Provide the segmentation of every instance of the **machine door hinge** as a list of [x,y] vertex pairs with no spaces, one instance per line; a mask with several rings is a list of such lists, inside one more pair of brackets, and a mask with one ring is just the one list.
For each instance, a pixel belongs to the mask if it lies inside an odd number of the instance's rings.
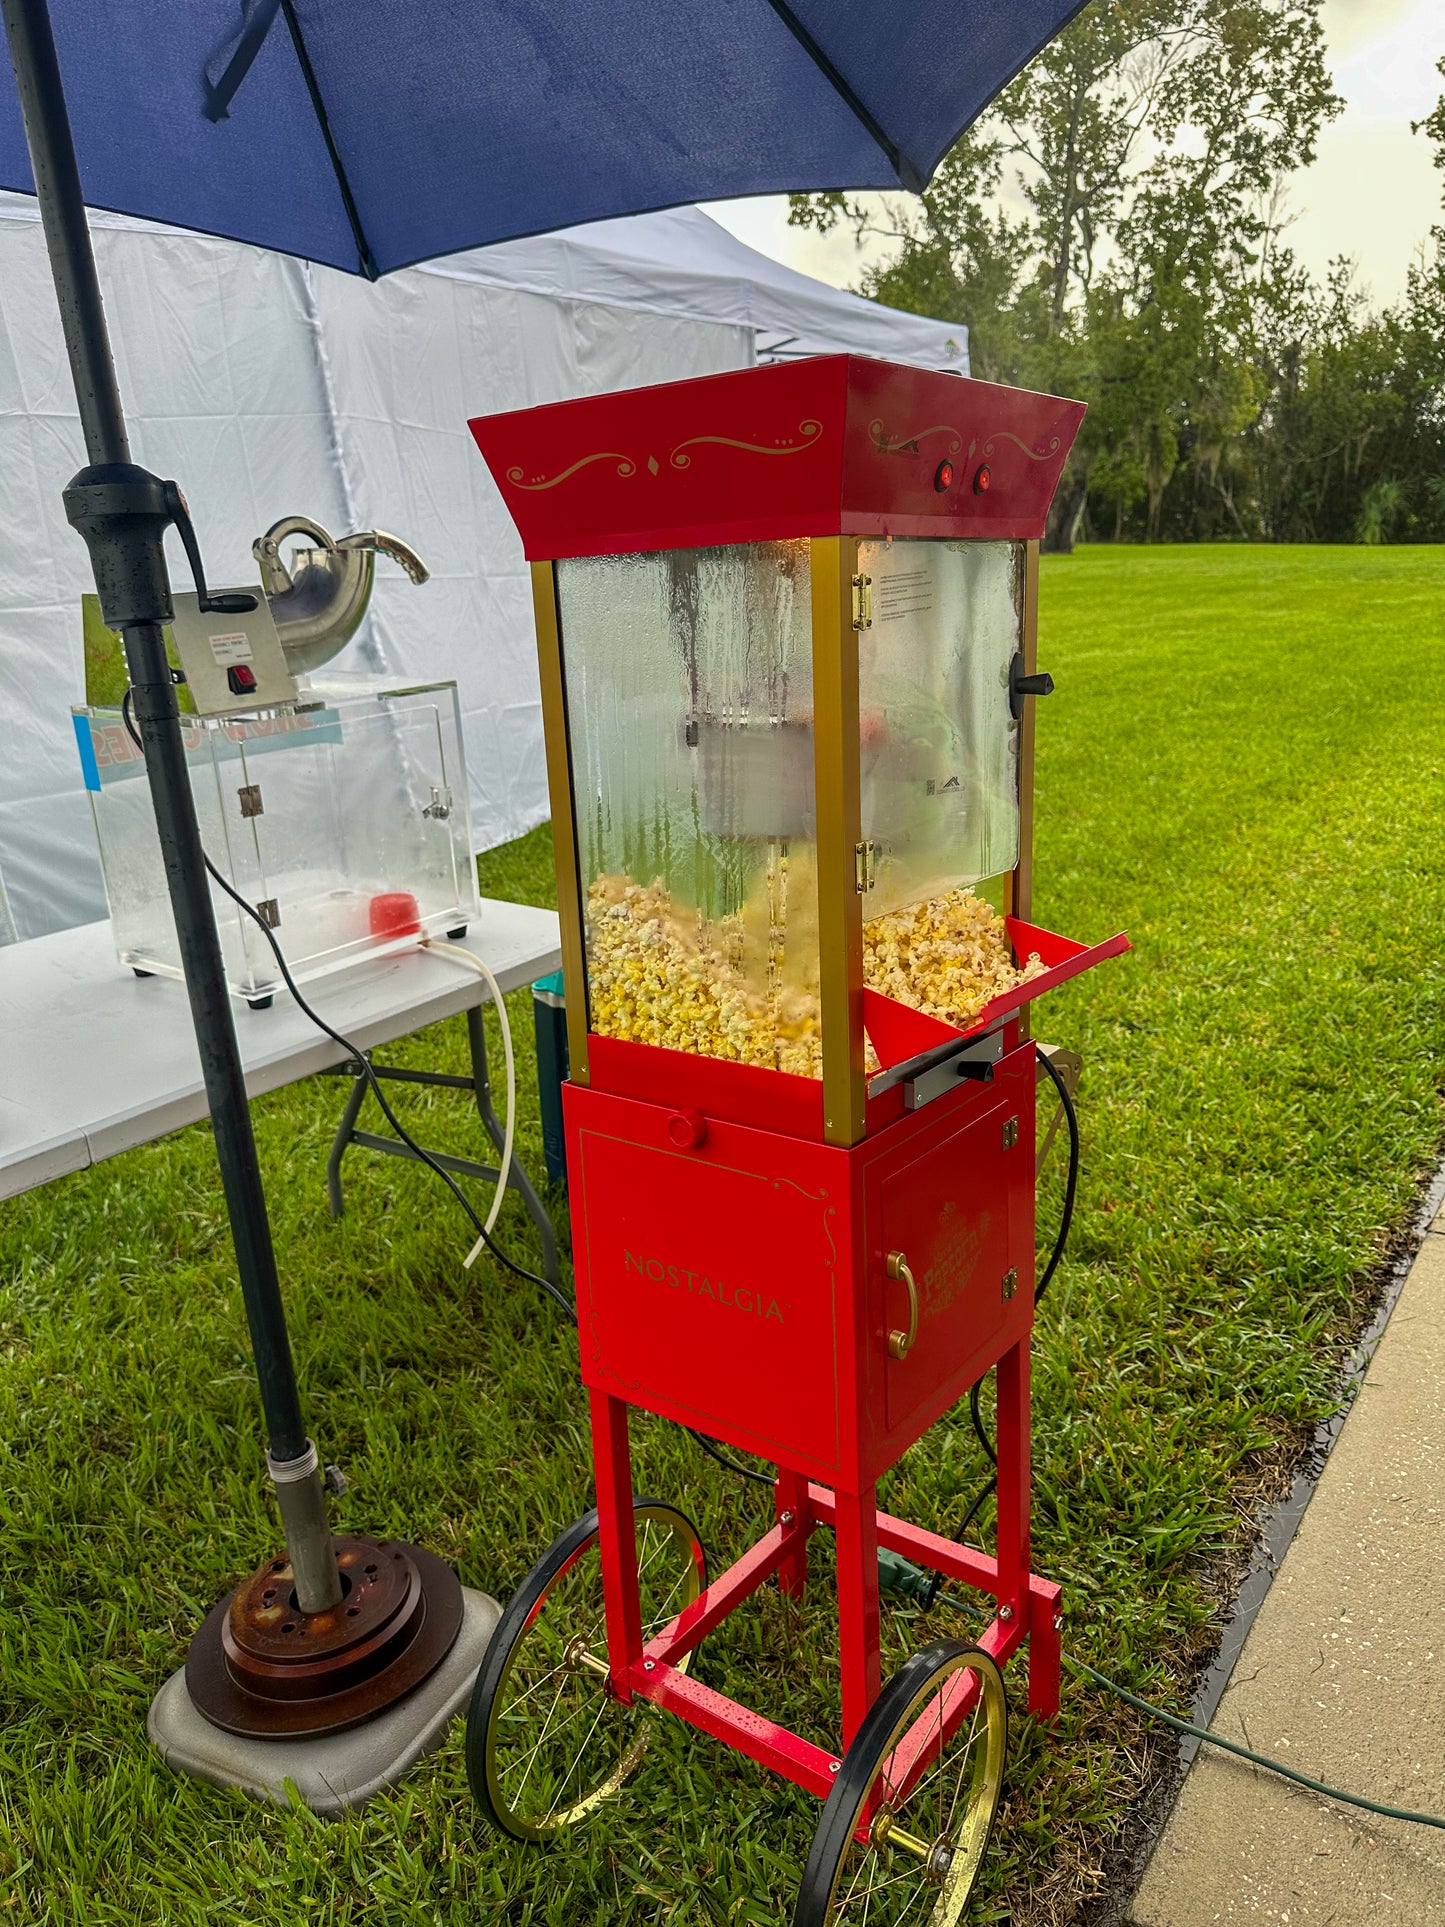
[[252,819],[264,813],[264,807],[261,789],[258,784],[249,784],[238,787],[238,794],[240,805],[240,813],[243,819]]
[[866,573],[852,576],[852,626],[856,631],[871,627],[873,622],[872,591],[872,577]]
[[1001,1288],[1003,1302],[1008,1302],[1015,1296],[1018,1284],[1018,1272],[1016,1267],[1010,1267],[1003,1276]]
[[855,882],[857,891],[861,894],[865,894],[873,889],[875,884],[875,844],[871,839],[855,844]]
[[430,789],[431,802],[422,810],[423,818],[444,821],[450,817],[452,810],[452,793],[449,786],[432,785]]
[[1017,1116],[1011,1116],[1003,1123],[1003,1146],[1005,1150],[1015,1149],[1019,1141],[1019,1122]]
[[274,930],[280,926],[281,920],[278,901],[273,898],[260,900],[255,906],[258,916],[267,927]]

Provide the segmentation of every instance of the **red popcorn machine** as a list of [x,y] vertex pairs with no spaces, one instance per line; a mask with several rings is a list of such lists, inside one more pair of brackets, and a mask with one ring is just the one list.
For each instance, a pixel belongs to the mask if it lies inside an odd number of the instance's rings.
[[[1059,1692],[1060,1589],[1029,1567],[1029,1347],[1034,1308],[1035,1050],[1026,1033],[1029,1000],[1128,945],[1122,935],[1090,949],[1031,922],[1032,701],[1053,686],[1034,664],[1039,537],[1084,408],[1069,401],[842,355],[528,409],[471,423],[531,561],[565,970],[570,1076],[564,1095],[582,1379],[589,1390],[597,1505],[547,1550],[504,1611],[479,1677],[467,1728],[468,1771],[483,1811],[512,1836],[545,1839],[615,1793],[643,1750],[640,1701],[682,1717],[824,1800],[794,1921],[958,1921],[972,1892],[1001,1791],[1006,1721],[1001,1668],[1026,1647],[1029,1707],[1051,1717]],[[817,1530],[835,1534],[842,1734],[835,1751],[710,1688],[692,1672],[703,1639],[767,1580],[801,1594]],[[633,1494],[627,1415],[636,1405],[775,1465],[775,1525],[716,1578],[683,1511]],[[991,1369],[998,1374],[996,1557],[879,1512],[879,1477]],[[940,1640],[880,1678],[880,1553],[993,1600],[992,1622],[976,1641]]]

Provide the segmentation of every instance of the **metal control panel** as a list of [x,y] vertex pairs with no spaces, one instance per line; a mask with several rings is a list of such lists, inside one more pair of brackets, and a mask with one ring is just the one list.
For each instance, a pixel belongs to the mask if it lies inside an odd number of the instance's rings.
[[179,661],[198,714],[211,715],[251,711],[295,702],[298,694],[295,679],[288,667],[277,628],[260,585],[243,585],[242,592],[255,594],[257,607],[246,613],[202,613],[196,592],[179,592],[174,595],[174,616],[171,628]]

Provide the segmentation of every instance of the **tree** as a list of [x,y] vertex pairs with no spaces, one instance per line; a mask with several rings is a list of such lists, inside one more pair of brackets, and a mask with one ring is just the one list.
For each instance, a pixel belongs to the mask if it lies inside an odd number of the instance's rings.
[[[1090,507],[1112,513],[1117,534],[1138,519],[1148,537],[1173,531],[1182,516],[1198,533],[1258,533],[1260,509],[1248,441],[1272,394],[1268,347],[1306,307],[1302,274],[1282,241],[1280,182],[1312,158],[1320,127],[1341,107],[1327,74],[1318,0],[1096,0],[1046,48],[952,151],[929,190],[915,201],[840,196],[794,197],[792,220],[822,228],[850,221],[858,239],[887,238],[893,254],[861,277],[863,290],[891,303],[967,322],[976,374],[1079,395],[1091,408],[1051,514],[1049,545],[1069,548]],[[1010,190],[1025,212],[1009,212]]]

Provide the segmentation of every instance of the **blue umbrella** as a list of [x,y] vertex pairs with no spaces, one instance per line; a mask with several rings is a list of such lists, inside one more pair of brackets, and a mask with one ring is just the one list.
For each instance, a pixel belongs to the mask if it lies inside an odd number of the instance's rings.
[[[498,0],[88,0],[51,0],[50,13],[88,203],[277,249],[371,277],[442,253],[595,219],[694,201],[798,189],[923,187],[959,133],[1080,6],[1078,0]],[[33,190],[24,134],[9,77],[0,72],[0,187]]]
[[260,245],[373,277],[428,257],[532,232],[690,201],[793,189],[922,187],[959,133],[1083,0],[420,0],[63,0],[0,0],[15,82],[0,69],[0,186],[38,193],[89,460],[64,492],[66,515],[90,548],[104,618],[122,632],[257,1366],[275,1488],[302,1613],[328,1611],[342,1597],[315,1448],[305,1435],[255,1145],[161,627],[173,614],[163,533],[178,528],[205,608],[252,609],[251,596],[210,598],[181,491],[132,462],[87,229],[85,203]]

